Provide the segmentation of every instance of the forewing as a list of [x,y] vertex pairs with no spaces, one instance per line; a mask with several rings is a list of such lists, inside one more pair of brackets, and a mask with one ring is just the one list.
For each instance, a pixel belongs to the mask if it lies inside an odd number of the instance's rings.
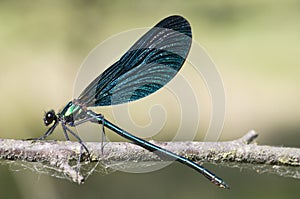
[[171,16],[164,19],[145,34],[114,64],[107,69],[94,80],[81,94],[78,99],[78,101],[86,106],[98,106],[115,105],[137,100],[147,96],[161,88],[171,80],[177,73],[182,66],[188,54],[191,44],[192,38],[191,27],[187,20],[180,16]]

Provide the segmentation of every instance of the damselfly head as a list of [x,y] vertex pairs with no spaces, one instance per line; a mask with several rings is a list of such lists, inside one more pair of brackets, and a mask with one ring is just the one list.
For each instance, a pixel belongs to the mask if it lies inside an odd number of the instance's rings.
[[47,112],[46,112],[43,119],[45,125],[47,126],[51,124],[52,122],[57,120],[57,117],[54,111],[55,110],[51,110]]

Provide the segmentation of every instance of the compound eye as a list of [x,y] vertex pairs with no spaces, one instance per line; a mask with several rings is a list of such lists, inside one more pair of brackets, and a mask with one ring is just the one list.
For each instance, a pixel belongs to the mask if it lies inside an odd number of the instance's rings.
[[44,119],[44,124],[47,126],[51,124],[55,119],[56,121],[56,117],[57,119],[55,112],[53,110],[49,110],[51,111],[46,112],[43,121]]

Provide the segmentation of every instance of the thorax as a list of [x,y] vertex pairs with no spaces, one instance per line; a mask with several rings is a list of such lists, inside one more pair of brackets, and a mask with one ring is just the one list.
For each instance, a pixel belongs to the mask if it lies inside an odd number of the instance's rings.
[[63,109],[58,115],[59,120],[71,124],[75,121],[84,118],[86,114],[84,113],[86,112],[80,105],[75,103],[72,101],[70,101]]

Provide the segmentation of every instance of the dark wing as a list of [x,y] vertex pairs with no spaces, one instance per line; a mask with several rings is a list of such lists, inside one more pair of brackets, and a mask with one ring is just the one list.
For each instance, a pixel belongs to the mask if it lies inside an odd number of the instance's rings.
[[192,38],[191,27],[187,20],[180,16],[170,16],[161,21],[138,40],[120,59],[101,74],[82,92],[77,100],[86,106],[100,106],[113,105],[125,103],[130,101],[134,101],[147,96],[161,88],[171,80],[175,76],[182,66],[188,54],[191,44]]

